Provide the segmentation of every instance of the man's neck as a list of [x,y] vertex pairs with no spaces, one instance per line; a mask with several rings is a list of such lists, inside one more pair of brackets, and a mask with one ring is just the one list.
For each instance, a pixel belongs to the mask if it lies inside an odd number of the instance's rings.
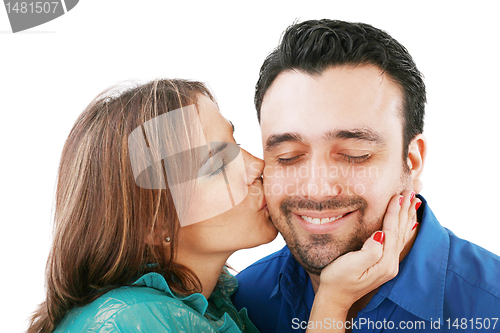
[[[353,304],[349,312],[347,320],[353,319],[357,317],[357,313],[363,309],[368,304],[371,299],[376,293],[378,291],[378,287],[361,298]],[[420,228],[420,224],[416,230],[411,239],[407,242],[400,255],[399,262],[403,260],[410,251],[414,243]],[[308,273],[310,277],[313,289],[315,294],[316,294],[319,287],[320,281],[320,276],[314,274]]]

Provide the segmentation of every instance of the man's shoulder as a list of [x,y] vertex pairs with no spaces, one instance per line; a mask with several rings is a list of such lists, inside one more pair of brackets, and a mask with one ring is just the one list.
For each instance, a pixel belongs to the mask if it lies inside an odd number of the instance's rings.
[[[425,203],[421,209],[421,219],[422,223],[419,235],[414,245],[418,250],[412,260],[418,265],[410,272],[414,275],[420,275],[418,278],[438,287],[435,291],[435,295],[440,295],[444,292],[444,306],[459,312],[470,311],[480,308],[476,303],[482,303],[485,309],[494,305],[500,307],[500,257],[469,241],[460,238],[451,231],[441,225],[423,197],[418,197]],[[426,289],[421,289],[424,294]]]
[[286,245],[280,250],[265,257],[252,264],[242,271],[236,276],[239,286],[236,292],[232,296],[233,303],[238,310],[244,308],[248,309],[248,315],[250,319],[261,332],[275,332],[278,318],[281,308],[282,299],[281,294],[277,292],[279,284],[280,274],[285,268],[289,271],[290,267],[291,253]]
[[262,282],[255,281],[257,277],[266,278],[266,281],[273,280],[277,280],[279,273],[286,261],[290,258],[291,254],[287,246],[285,246],[280,250],[275,252],[257,261],[250,265],[242,271],[236,276],[240,286],[241,287],[242,282],[246,284],[247,280],[254,281],[260,285]]
[[447,268],[448,274],[448,287],[461,285],[461,288],[472,289],[486,297],[490,296],[497,299],[500,303],[500,257],[476,244],[458,237],[448,230],[450,241],[450,248],[449,259]]
[[280,272],[290,259],[291,255],[287,245],[280,250],[265,257],[252,264],[238,274],[236,277],[238,281],[238,288],[235,294],[232,295],[233,302],[238,309],[245,307],[249,309],[251,317],[252,313],[250,310],[254,310],[262,305],[267,303],[274,292],[277,285],[278,285]]

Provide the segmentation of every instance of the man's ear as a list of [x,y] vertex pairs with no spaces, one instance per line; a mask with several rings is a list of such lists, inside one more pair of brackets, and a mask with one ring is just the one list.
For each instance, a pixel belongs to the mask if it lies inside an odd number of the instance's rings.
[[424,134],[419,134],[410,142],[408,152],[407,164],[410,170],[411,177],[413,185],[413,190],[417,193],[422,192],[423,184],[421,180],[421,176],[423,171],[424,164],[427,151],[427,143]]

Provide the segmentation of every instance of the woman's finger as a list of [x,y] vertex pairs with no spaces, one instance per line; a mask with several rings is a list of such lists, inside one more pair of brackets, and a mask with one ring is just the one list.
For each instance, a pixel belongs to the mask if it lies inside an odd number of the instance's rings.
[[349,259],[352,266],[357,268],[359,273],[360,278],[362,276],[381,260],[383,252],[383,245],[385,237],[384,233],[381,231],[377,231],[369,238],[365,242],[361,250],[352,253],[352,255]]
[[406,246],[406,243],[411,239],[413,235],[416,231],[416,227],[418,226],[417,217],[417,211],[421,203],[421,199],[415,198],[411,204],[408,211],[408,223],[406,227],[406,233],[405,242],[402,247]]
[[390,201],[387,208],[384,218],[382,230],[385,236],[384,249],[383,255],[381,260],[381,264],[385,264],[392,263],[395,258],[395,254],[400,252],[399,242],[400,234],[400,211],[403,209],[400,203],[405,204],[399,199],[403,196],[395,195]]
[[409,229],[411,232],[411,226],[412,222],[408,220],[413,218],[410,211],[415,193],[411,191],[406,191],[401,195],[397,195],[393,197],[389,203],[384,220],[383,229],[386,238],[384,246],[384,253],[378,265],[378,269],[387,271],[387,275],[391,276],[397,274],[399,267],[399,261],[400,255],[409,237]]
[[414,209],[416,201],[415,196],[415,192],[411,191],[405,191],[402,196],[402,200],[400,198],[401,206],[399,221],[399,231],[397,243],[397,249],[400,251],[396,254],[398,257],[403,250],[406,244],[410,238],[410,232],[414,224],[415,216],[415,209]]

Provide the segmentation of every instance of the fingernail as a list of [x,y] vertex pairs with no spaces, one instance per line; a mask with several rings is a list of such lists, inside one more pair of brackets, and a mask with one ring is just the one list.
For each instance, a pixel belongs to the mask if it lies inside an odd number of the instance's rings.
[[417,221],[412,228],[413,231],[416,227],[417,227],[419,223]]
[[415,196],[415,192],[413,192],[411,193],[410,202],[412,202]]
[[420,200],[417,204],[416,202],[415,209],[416,210],[418,210],[421,205],[422,202]]
[[399,200],[399,204],[401,207],[403,199],[403,198],[404,197],[400,196]]
[[381,244],[383,244],[385,237],[385,236],[384,232],[380,231],[379,231],[374,235],[373,239]]

